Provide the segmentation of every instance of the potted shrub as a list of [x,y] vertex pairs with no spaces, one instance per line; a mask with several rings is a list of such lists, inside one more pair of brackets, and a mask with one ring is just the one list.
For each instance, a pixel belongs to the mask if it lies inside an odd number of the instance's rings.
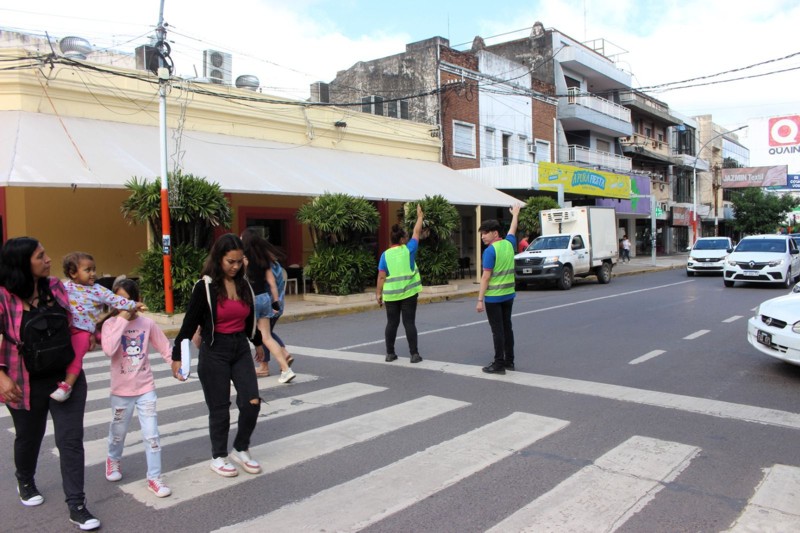
[[427,196],[421,200],[410,202],[405,205],[404,223],[410,236],[412,232],[416,219],[417,204],[421,204],[424,216],[423,229],[419,248],[416,259],[423,285],[447,285],[452,274],[458,267],[458,251],[451,239],[451,235],[460,223],[458,210],[441,195],[431,196]]

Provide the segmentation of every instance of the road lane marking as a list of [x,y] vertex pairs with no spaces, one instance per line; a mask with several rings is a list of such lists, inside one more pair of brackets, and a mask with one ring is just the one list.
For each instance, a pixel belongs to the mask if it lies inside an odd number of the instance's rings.
[[[252,480],[258,479],[263,476],[374,438],[470,405],[466,402],[433,396],[426,396],[318,428],[249,448],[253,458],[263,458],[261,475],[252,475],[242,472],[235,478],[224,478],[209,470],[210,454],[208,460],[166,473],[167,480],[173,492],[169,498],[154,498],[142,479],[122,485],[121,489],[149,507],[166,508]],[[270,524],[268,529],[278,531],[285,530]],[[265,524],[261,523],[259,531],[264,531]],[[338,494],[340,503],[342,494]],[[348,496],[347,501],[354,501]]]
[[[590,303],[642,293],[676,286],[688,283],[692,283],[692,279],[688,281],[684,281],[621,293],[592,298],[569,303],[552,306],[545,308],[521,312],[512,314],[512,317],[516,317],[545,312]],[[418,331],[418,336],[444,332],[466,327],[470,327],[481,324],[486,324],[486,319],[426,331]],[[346,351],[365,346],[384,343],[386,339],[382,339],[337,348],[337,350]],[[399,339],[407,338],[404,335],[396,337]]]
[[742,513],[727,531],[733,533],[772,531],[800,531],[800,468],[792,466],[780,465],[775,465],[765,470],[765,475]]
[[570,422],[526,413],[515,412],[506,417],[431,447],[345,483],[326,489],[298,502],[289,504],[263,516],[216,530],[220,532],[259,533],[267,529],[277,531],[358,531],[413,505],[498,462],[567,426]]
[[[386,390],[387,388],[354,382],[328,388],[304,394],[273,400],[262,405],[259,417],[272,419],[313,409],[324,406],[334,405],[345,401]],[[162,447],[173,445],[193,439],[208,436],[208,414],[159,426],[159,432]],[[108,450],[108,438],[104,437],[96,440],[84,442],[85,462],[86,466],[103,463],[106,459]],[[140,430],[128,432],[123,457],[139,454],[145,452]],[[231,428],[237,427],[238,408],[234,405],[231,411]],[[58,448],[52,447],[51,454],[58,456]],[[157,408],[159,412],[163,412],[160,399]],[[107,420],[110,424],[111,415],[110,411]]]
[[536,374],[517,371],[499,375],[483,373],[479,365],[471,365],[436,361],[428,357],[420,363],[410,364],[407,359],[386,364],[382,355],[305,347],[289,346],[290,353],[300,353],[308,356],[347,361],[387,365],[418,371],[430,371],[479,379],[489,380],[608,399],[677,410],[715,417],[800,430],[800,414],[791,412],[723,401],[589,381]]
[[710,330],[708,330],[702,329],[704,330],[699,330],[683,338],[685,340],[693,340],[702,336],[710,332]]
[[[196,390],[164,397],[158,399],[157,408],[159,411],[163,411],[174,408],[204,403],[205,400],[201,388]],[[108,407],[88,412],[84,414],[84,428],[97,425],[110,423],[110,404]],[[277,375],[274,380],[259,380],[259,390],[281,387],[285,387],[287,385],[277,383]],[[310,374],[298,374],[293,381],[294,384],[315,381],[320,377]],[[54,434],[54,429],[52,420],[48,418],[45,434],[47,436]],[[232,386],[231,398],[233,404],[236,393]],[[107,398],[110,393],[107,388],[104,390]],[[12,433],[16,433],[12,426],[8,431]]]
[[641,363],[658,356],[667,352],[664,350],[653,350],[629,362],[628,364],[633,365]]
[[678,443],[638,436],[634,436],[602,456],[590,465],[564,480],[551,490],[525,506],[488,530],[492,533],[515,531],[535,532],[544,531],[614,531],[647,505],[663,487],[665,483],[673,480],[687,467],[694,456],[699,452],[699,448]]
[[744,317],[741,316],[739,315],[735,315],[727,319],[723,320],[723,323],[731,323]]

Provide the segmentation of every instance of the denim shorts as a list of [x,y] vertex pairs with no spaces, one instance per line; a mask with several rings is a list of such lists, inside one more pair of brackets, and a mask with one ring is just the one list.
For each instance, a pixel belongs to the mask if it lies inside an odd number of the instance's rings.
[[267,293],[263,293],[256,296],[255,303],[255,313],[256,319],[267,318],[272,314],[271,301],[272,303],[271,296]]

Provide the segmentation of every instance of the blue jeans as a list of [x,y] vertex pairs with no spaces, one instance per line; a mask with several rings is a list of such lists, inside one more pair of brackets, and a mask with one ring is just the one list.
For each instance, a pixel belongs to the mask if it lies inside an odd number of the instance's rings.
[[111,395],[112,419],[109,430],[108,447],[108,456],[116,461],[121,459],[130,421],[135,407],[138,415],[142,436],[145,448],[147,467],[147,479],[158,479],[161,475],[161,451],[157,420],[156,404],[157,398],[155,390],[138,396],[121,396]]
[[[209,412],[209,430],[212,449],[212,458],[228,456],[228,439],[230,427],[230,387],[232,382],[237,392],[236,403],[239,410],[237,432],[233,444],[235,450],[244,451],[249,449],[251,435],[255,428],[260,408],[260,401],[257,378],[251,355],[249,342],[244,333],[228,334],[215,333],[214,346],[208,346],[204,341],[200,348],[197,371]],[[251,400],[259,400],[254,405]]]

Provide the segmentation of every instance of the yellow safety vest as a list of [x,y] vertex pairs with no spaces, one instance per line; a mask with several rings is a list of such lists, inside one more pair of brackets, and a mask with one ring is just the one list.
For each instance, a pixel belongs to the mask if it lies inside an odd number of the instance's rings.
[[516,293],[515,292],[514,250],[510,241],[506,239],[502,239],[491,243],[495,251],[496,258],[485,296],[490,297],[503,296]]
[[384,301],[397,301],[405,299],[417,294],[422,290],[420,275],[415,263],[412,271],[410,264],[410,252],[405,244],[385,250],[384,255],[388,270],[388,275],[385,281],[382,292]]

